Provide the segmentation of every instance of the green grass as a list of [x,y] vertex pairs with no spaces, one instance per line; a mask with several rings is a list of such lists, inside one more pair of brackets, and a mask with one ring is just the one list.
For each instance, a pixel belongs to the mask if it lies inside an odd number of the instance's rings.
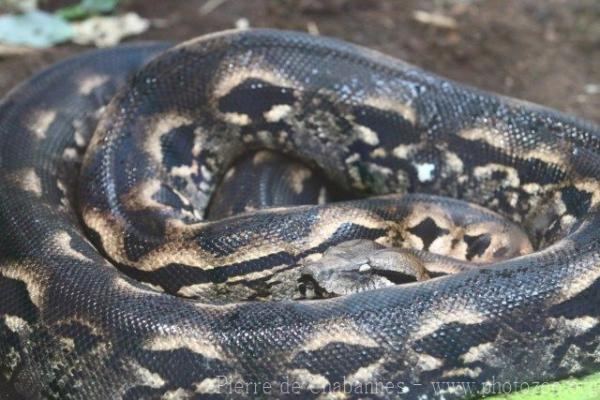
[[58,15],[67,20],[77,20],[86,18],[93,15],[109,13],[115,9],[119,2],[119,0],[83,0],[78,4],[63,8],[57,11]]
[[486,400],[600,400],[600,372],[586,377],[578,379],[574,378],[546,384],[528,388],[513,394],[507,394],[485,397]]

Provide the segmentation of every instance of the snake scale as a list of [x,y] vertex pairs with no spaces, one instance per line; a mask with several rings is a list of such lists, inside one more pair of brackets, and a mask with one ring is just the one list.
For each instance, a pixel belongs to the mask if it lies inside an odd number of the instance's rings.
[[[0,106],[0,399],[66,399],[347,398],[454,399],[490,393],[495,383],[532,384],[600,371],[600,131],[594,125],[536,105],[469,88],[368,49],[331,39],[275,30],[217,32],[176,46],[147,42],[91,52],[54,65],[13,90]],[[385,278],[394,283],[317,300],[272,298],[256,289],[304,265],[318,272],[336,260],[354,260],[401,247],[389,268],[430,264],[430,279]],[[310,188],[311,206],[274,199],[241,201],[230,207],[210,197],[240,199],[247,190],[263,195],[264,178],[290,182],[292,197]],[[248,300],[211,299],[211,288],[237,284],[249,292]],[[314,171],[349,196],[330,203],[308,171]],[[258,165],[279,158],[302,165],[298,168],[269,166],[261,173]],[[227,179],[247,184],[237,198]],[[236,179],[235,168],[251,174]],[[348,240],[370,240],[370,247]],[[287,178],[273,178],[287,168]],[[441,264],[456,269],[444,274]],[[247,156],[244,168],[235,162]]]

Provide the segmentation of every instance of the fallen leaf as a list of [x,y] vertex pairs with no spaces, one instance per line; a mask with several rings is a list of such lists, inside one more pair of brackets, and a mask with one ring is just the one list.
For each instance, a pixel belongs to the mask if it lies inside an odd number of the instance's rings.
[[150,25],[149,21],[132,12],[117,16],[99,16],[93,17],[81,22],[72,23],[74,33],[72,39],[74,43],[86,45],[92,44],[98,47],[106,47],[116,45],[125,37],[135,35],[142,33],[148,29]]
[[16,15],[9,14],[0,16],[0,42],[9,45],[42,48],[50,47],[55,44],[64,42],[70,39],[73,35],[73,30],[69,24],[61,18],[52,14],[35,10]]
[[417,21],[424,24],[430,25],[441,28],[452,29],[456,29],[458,25],[455,19],[441,14],[428,12],[424,11],[418,10],[413,12],[413,18]]

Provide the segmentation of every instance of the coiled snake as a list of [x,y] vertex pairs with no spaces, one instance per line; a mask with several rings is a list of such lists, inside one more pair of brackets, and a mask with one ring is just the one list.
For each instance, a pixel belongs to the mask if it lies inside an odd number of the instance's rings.
[[[0,392],[5,398],[100,399],[255,397],[453,399],[484,393],[494,382],[543,382],[600,370],[600,140],[598,127],[545,108],[465,87],[373,51],[339,41],[270,29],[216,33],[173,47],[155,43],[126,46],[89,53],[55,65],[10,92],[0,107]],[[264,178],[277,187],[288,181],[291,200],[265,195]],[[369,283],[353,291],[335,280],[365,276]],[[288,282],[291,299],[281,299],[276,286]],[[295,206],[306,190],[316,204]],[[335,189],[324,189],[312,180],[318,174]],[[330,267],[332,280],[319,282],[319,275]],[[237,200],[235,207],[210,198],[216,189],[215,198]],[[388,266],[379,275],[375,264],[384,257]],[[222,294],[231,288],[246,291],[239,297]],[[340,261],[362,264],[347,271]],[[296,288],[310,286],[316,299]],[[277,168],[278,156],[291,164]],[[237,193],[233,181],[247,185]],[[407,270],[422,268],[415,279]],[[469,388],[452,384],[471,381]]]

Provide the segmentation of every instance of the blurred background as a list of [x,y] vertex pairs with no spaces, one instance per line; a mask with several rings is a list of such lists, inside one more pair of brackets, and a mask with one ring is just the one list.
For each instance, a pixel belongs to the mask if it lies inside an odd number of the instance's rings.
[[485,89],[544,104],[600,123],[600,1],[596,0],[236,0],[0,0],[0,95],[4,94],[17,83],[41,68],[57,60],[93,47],[109,46],[122,41],[163,40],[181,41],[206,33],[223,29],[253,27],[272,27],[305,31],[318,35],[332,36],[374,48],[441,75]]

